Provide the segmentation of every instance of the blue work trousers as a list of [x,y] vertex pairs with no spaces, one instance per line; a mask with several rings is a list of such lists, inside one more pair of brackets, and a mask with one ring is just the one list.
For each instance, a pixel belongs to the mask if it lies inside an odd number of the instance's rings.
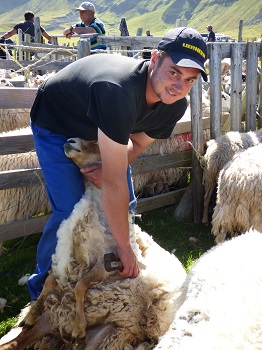
[[[62,221],[68,218],[75,205],[81,198],[84,192],[84,188],[83,175],[73,161],[65,156],[63,146],[69,137],[57,134],[49,130],[37,126],[31,123],[36,152],[45,178],[47,194],[52,208],[52,214],[50,218],[47,222],[44,229],[37,248],[37,265],[35,270],[28,280],[28,288],[32,300],[36,300],[42,290],[43,285],[50,269],[52,261],[52,256],[55,252],[57,241],[57,231]],[[130,196],[130,203],[129,210],[134,213],[136,206],[136,199],[134,193],[130,167],[128,167],[127,173]]]

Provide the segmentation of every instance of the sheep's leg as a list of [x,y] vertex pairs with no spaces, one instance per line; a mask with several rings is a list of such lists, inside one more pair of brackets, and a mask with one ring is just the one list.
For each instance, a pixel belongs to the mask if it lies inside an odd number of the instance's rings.
[[208,217],[208,211],[209,205],[211,198],[213,192],[215,187],[215,184],[212,184],[206,188],[206,191],[204,197],[203,215],[202,223],[205,225],[208,225],[209,222]]
[[97,282],[103,280],[104,276],[103,266],[95,265],[91,271],[85,276],[80,280],[77,283],[75,287],[76,309],[76,313],[75,324],[72,333],[72,337],[76,339],[81,339],[85,338],[86,334],[86,328],[87,324],[85,316],[84,305],[84,300],[85,294],[87,290],[90,286],[92,282]]
[[43,287],[43,289],[40,295],[36,301],[32,306],[29,312],[25,318],[19,325],[19,326],[23,326],[24,328],[28,328],[33,326],[36,322],[37,318],[42,314],[43,310],[43,305],[46,298],[49,292],[54,289],[57,284],[55,276],[51,273],[47,278]]
[[43,314],[37,319],[36,323],[32,328],[28,329],[23,329],[21,333],[18,336],[4,344],[0,345],[0,350],[23,350],[35,342],[46,334],[50,333],[54,331],[54,327],[53,326],[50,322],[45,316],[45,314]]

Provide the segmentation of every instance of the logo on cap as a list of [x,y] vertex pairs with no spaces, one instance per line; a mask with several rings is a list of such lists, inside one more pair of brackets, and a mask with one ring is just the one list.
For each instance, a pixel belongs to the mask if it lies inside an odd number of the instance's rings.
[[182,43],[182,46],[188,49],[196,51],[198,53],[205,59],[206,57],[205,53],[198,47],[185,43]]

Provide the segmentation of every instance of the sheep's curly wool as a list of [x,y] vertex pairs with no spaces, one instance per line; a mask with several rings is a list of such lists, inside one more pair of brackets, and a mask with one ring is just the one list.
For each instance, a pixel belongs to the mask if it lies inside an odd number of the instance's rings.
[[253,228],[262,232],[262,148],[262,144],[250,148],[245,151],[235,155],[232,161],[228,162],[220,172],[218,181],[217,198],[212,220],[212,232],[217,243],[225,240],[227,234],[234,236]]
[[262,245],[262,233],[251,230],[250,231],[214,247],[200,258],[190,272],[184,285],[184,295],[185,301],[176,314],[174,321],[166,334],[162,338],[154,350],[190,350],[194,349],[211,350],[231,349],[238,350],[260,350],[262,346],[262,273],[261,267],[262,261],[261,249]]
[[[102,282],[94,283],[87,291],[85,297],[85,312],[88,328],[105,319],[108,324],[113,323],[117,330],[115,334],[105,339],[103,345],[98,349],[120,349],[134,349],[146,340],[150,338],[150,344],[156,344],[158,338],[166,332],[173,319],[175,311],[180,305],[180,288],[186,276],[185,272],[177,258],[160,247],[135,224],[134,236],[141,253],[139,259],[146,267],[136,279],[119,279],[119,275],[112,275]],[[75,281],[61,282],[58,278],[58,285],[46,299],[44,307],[47,315],[51,322],[55,325],[66,339],[72,332],[75,316],[75,300],[73,288]],[[73,259],[70,263],[70,274],[74,270],[73,274],[78,280],[81,269],[85,266],[75,265]],[[172,266],[172,272],[168,272],[167,266]]]

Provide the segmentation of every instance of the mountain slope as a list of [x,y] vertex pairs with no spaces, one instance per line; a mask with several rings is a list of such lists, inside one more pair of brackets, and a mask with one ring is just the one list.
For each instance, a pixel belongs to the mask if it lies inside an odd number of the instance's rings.
[[[143,36],[145,33],[146,28],[150,28],[152,34],[161,36],[170,28],[176,26],[177,19],[183,19],[187,20],[187,25],[195,28],[200,32],[206,32],[206,24],[212,23],[215,32],[226,33],[237,39],[238,35],[239,21],[243,19],[243,40],[250,40],[255,37],[260,37],[262,33],[262,5],[260,1],[254,0],[114,0],[93,0],[97,10],[97,16],[105,22],[108,35],[119,35],[118,27],[122,17],[126,17],[128,28],[131,35],[136,35],[137,28],[143,28]],[[23,15],[25,11],[30,10],[40,17],[41,23],[49,33],[61,33],[64,28],[71,24],[75,23],[79,20],[78,13],[74,10],[81,2],[81,0],[57,0],[53,2],[49,0],[0,0],[0,33],[10,29],[14,24],[23,19]]]

